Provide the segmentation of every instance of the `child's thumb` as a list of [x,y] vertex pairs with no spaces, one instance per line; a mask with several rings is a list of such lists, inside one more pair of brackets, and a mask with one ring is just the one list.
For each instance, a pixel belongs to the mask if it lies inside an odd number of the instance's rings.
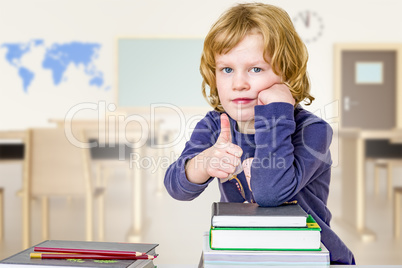
[[230,126],[230,122],[228,117],[227,114],[223,113],[222,113],[220,117],[221,123],[221,132],[218,138],[219,141],[227,143],[228,142],[232,142],[231,131]]

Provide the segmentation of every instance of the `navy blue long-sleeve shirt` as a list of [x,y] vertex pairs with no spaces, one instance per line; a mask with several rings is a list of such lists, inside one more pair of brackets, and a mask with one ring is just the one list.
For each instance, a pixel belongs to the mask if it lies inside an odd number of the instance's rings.
[[[327,247],[330,252],[331,264],[355,264],[354,257],[352,253],[330,227],[331,214],[326,204],[328,199],[332,162],[329,148],[332,138],[332,128],[323,120],[299,106],[295,108],[290,104],[286,103],[273,103],[255,107],[255,134],[244,134],[238,131],[236,127],[231,127],[232,141],[243,149],[241,160],[254,157],[251,168],[251,192],[243,172],[236,176],[241,182],[247,200],[244,199],[236,184],[233,180],[219,183],[221,202],[235,202],[254,201],[261,206],[276,206],[288,201],[296,200],[307,213],[312,215],[322,229],[321,236],[322,243]],[[203,184],[197,184],[189,182],[185,173],[185,166],[186,162],[208,148],[214,145],[220,133],[220,113],[212,110],[197,124],[180,157],[168,169],[165,176],[165,187],[172,197],[179,200],[192,200],[201,194],[213,179],[211,178]],[[229,117],[231,126],[236,126],[236,122]]]

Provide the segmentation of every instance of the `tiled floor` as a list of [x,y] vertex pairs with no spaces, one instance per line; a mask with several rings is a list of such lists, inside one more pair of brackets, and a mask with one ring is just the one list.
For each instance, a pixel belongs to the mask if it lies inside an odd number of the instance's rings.
[[[386,173],[381,174],[380,187],[380,191],[378,195],[374,195],[374,189],[373,167],[369,163],[367,166],[366,209],[366,227],[375,233],[375,241],[364,242],[353,228],[343,223],[340,217],[341,212],[340,207],[340,203],[342,196],[340,189],[340,178],[336,172],[332,177],[331,193],[329,202],[329,206],[333,213],[332,229],[339,235],[352,251],[355,256],[357,264],[372,265],[402,265],[402,239],[394,239],[393,232],[392,201],[388,200],[386,193]],[[397,174],[402,174],[400,170],[395,169],[394,184],[402,185],[402,178]]]
[[[159,264],[197,264],[201,251],[201,241],[202,233],[208,229],[210,222],[210,203],[219,200],[219,195],[215,181],[199,198],[190,202],[174,201],[161,186],[161,179],[152,174],[145,174],[143,180],[143,196],[145,201],[142,207],[143,211],[142,232],[141,242],[160,243],[157,251],[160,255],[154,263]],[[333,228],[354,253],[358,264],[365,265],[391,265],[402,264],[402,241],[394,239],[392,235],[392,216],[391,203],[387,200],[385,192],[385,181],[382,182],[379,196],[374,195],[371,173],[367,179],[367,226],[377,234],[376,240],[372,242],[363,242],[352,228],[342,223],[340,216],[340,203],[341,197],[339,171],[335,169],[333,175],[329,205],[334,217],[332,224]],[[21,199],[15,194],[21,187],[21,165],[17,163],[0,163],[0,187],[5,188],[5,220],[4,237],[0,244],[0,258],[2,259],[21,250]],[[122,171],[113,171],[107,184],[106,209],[106,241],[114,241],[127,242],[132,219],[131,196],[131,182]],[[85,238],[84,227],[84,201],[79,199],[71,199],[57,198],[50,201],[50,239],[82,240]],[[40,203],[35,201],[32,206],[33,224],[32,244],[38,243],[42,240],[40,233]]]

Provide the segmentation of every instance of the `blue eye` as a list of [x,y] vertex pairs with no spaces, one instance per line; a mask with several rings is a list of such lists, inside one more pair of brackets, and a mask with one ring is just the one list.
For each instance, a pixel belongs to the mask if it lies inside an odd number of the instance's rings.
[[252,70],[253,72],[258,73],[262,71],[262,69],[258,67],[253,67]]
[[229,67],[226,67],[221,70],[225,73],[232,73],[233,71],[233,69]]

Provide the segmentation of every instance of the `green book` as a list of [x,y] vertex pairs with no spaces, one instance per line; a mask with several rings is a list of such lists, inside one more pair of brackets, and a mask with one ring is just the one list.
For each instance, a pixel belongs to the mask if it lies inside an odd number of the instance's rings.
[[111,242],[98,242],[76,241],[52,240],[47,240],[20,252],[12,256],[0,261],[0,267],[22,268],[37,267],[85,267],[89,268],[96,267],[124,268],[128,267],[133,268],[154,268],[153,260],[104,260],[82,259],[31,259],[29,254],[35,252],[33,247],[63,248],[86,249],[121,251],[133,251],[146,253],[149,255],[155,255],[155,249],[159,244],[125,243]]
[[241,227],[243,228],[221,227],[211,227],[210,232],[210,246],[212,249],[229,250],[320,250],[321,240],[321,228],[310,214],[307,219],[306,227],[298,227],[288,228],[290,227],[277,228]]

